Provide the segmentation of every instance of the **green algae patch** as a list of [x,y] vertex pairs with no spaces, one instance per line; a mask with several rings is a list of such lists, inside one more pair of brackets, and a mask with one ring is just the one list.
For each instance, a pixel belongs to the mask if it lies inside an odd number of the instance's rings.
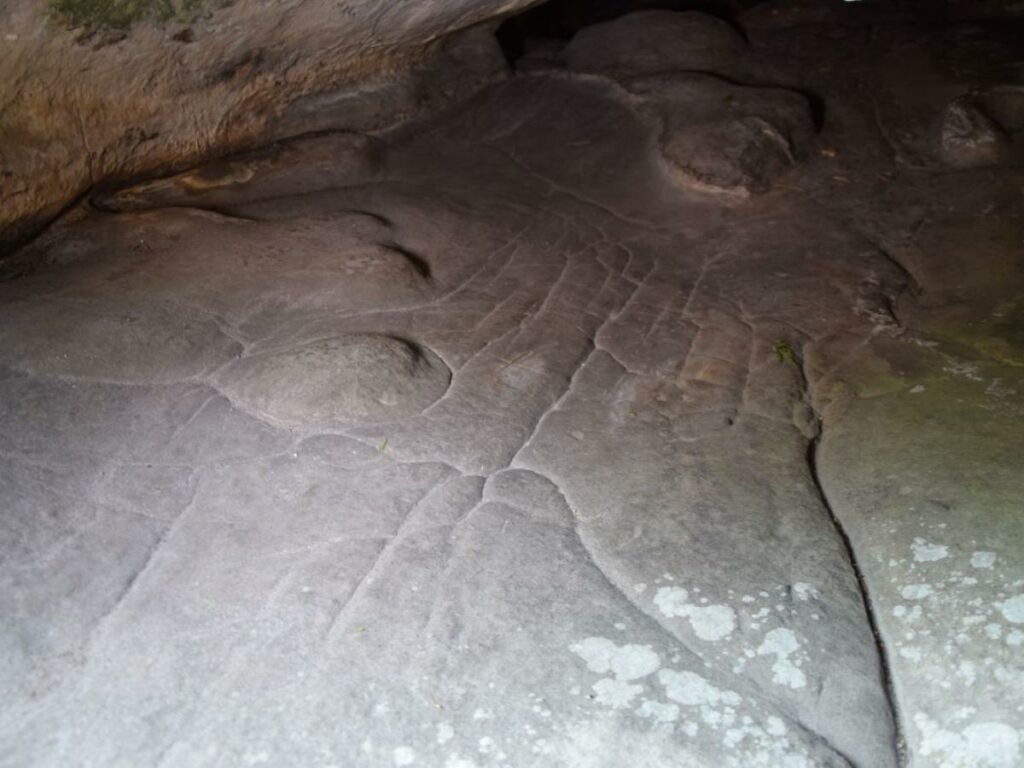
[[773,345],[772,350],[776,358],[777,362],[785,364],[787,363],[795,366],[799,366],[798,355],[792,346],[787,342],[783,340],[777,340]]
[[933,225],[918,237],[913,247],[903,254],[923,281],[924,293],[907,312],[904,322],[917,331],[950,347],[953,353],[965,357],[982,357],[1002,365],[1024,367],[1024,301],[1018,293],[1024,277],[1024,265],[1019,257],[1024,228],[1018,218],[1006,216],[959,216]]
[[139,22],[150,21],[162,23],[174,22],[191,23],[207,10],[227,5],[221,0],[51,0],[48,6],[50,17],[56,24],[67,28],[106,29],[126,31]]
[[[825,485],[845,509],[857,508],[865,521],[880,516],[909,531],[934,522],[983,529],[996,541],[1024,542],[1024,527],[1018,505],[1024,489],[1024,475],[1020,471],[1020,457],[1024,452],[1024,371],[980,356],[960,357],[944,346],[923,346],[910,340],[876,339],[870,345],[880,359],[886,360],[889,374],[879,374],[880,368],[858,379],[856,366],[846,366],[842,381],[831,382],[833,405],[826,415],[820,468]],[[872,396],[856,394],[898,382],[899,386]],[[881,550],[889,547],[883,536],[876,543]]]
[[1020,391],[1004,395],[991,394],[992,369],[979,372],[953,373],[942,371],[903,391],[869,399],[852,398],[841,417],[826,428],[827,459],[848,474],[843,481],[853,487],[860,485],[865,491],[889,484],[886,478],[899,477],[902,484],[919,489],[924,496],[940,498],[966,515],[976,515],[992,529],[1004,529],[1002,534],[1020,540],[1022,533],[1019,511],[1020,494],[1024,492],[1019,458],[1024,452],[1024,397]]
[[[1024,432],[1019,428],[1024,412],[1024,372],[989,356],[956,354],[957,349],[943,344],[929,345],[910,339],[876,339],[857,356],[851,358],[839,373],[839,379],[850,389],[859,410],[863,411],[869,401],[888,425],[887,430],[876,424],[878,433],[891,432],[885,444],[895,447],[904,440],[914,442],[932,426],[956,434],[958,443],[950,447],[958,451],[975,438],[978,444],[972,450],[982,452],[1024,451]],[[911,448],[905,444],[899,451]]]
[[988,318],[971,322],[941,321],[928,323],[927,330],[937,338],[965,347],[992,361],[1015,367],[1024,367],[1024,303],[1018,300],[1000,305]]
[[[933,334],[926,338],[911,335],[899,337],[878,337],[849,351],[826,375],[814,383],[813,392],[815,403],[828,427],[845,418],[852,404],[872,400],[884,401],[894,420],[908,427],[918,427],[929,418],[938,417],[949,423],[964,421],[964,427],[971,430],[976,419],[990,419],[995,411],[1005,416],[993,428],[998,429],[1005,425],[1012,431],[1019,431],[1018,420],[1024,417],[1024,373],[1019,366],[965,345],[940,341]],[[1009,344],[1008,351],[1020,355],[1017,347]]]

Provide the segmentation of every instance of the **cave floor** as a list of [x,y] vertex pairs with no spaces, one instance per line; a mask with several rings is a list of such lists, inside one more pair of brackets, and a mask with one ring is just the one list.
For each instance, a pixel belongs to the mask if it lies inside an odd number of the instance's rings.
[[[826,120],[802,159],[763,193],[746,197],[693,190],[665,169],[657,126],[610,78],[545,70],[507,78],[463,105],[374,137],[328,133],[113,194],[57,223],[33,244],[31,267],[14,267],[0,286],[0,490],[2,497],[0,766],[739,766],[1006,766],[1024,762],[1024,427],[1024,355],[1019,168],[952,170],[902,161],[885,135],[886,101],[867,71],[838,66],[850,49],[828,39],[823,64],[800,81],[823,95]],[[760,52],[793,63],[820,35],[788,30]]]

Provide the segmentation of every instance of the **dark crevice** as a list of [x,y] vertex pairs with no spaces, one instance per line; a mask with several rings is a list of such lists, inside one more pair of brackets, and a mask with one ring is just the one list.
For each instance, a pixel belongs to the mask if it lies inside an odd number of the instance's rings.
[[[870,590],[859,562],[850,536],[830,501],[819,473],[819,461],[818,452],[824,432],[824,428],[817,410],[810,404],[817,418],[819,427],[815,436],[808,441],[806,456],[807,469],[820,503],[827,513],[853,572],[861,598],[866,618],[875,643],[880,667],[881,686],[892,717],[895,739],[894,748],[897,764],[901,768],[907,767],[907,750],[890,663],[888,650],[877,621]],[[811,389],[805,362],[799,367],[804,390],[810,402]]]
[[691,644],[668,623],[645,605],[613,575],[613,569],[604,563],[593,546],[588,543],[585,527],[579,514],[573,506],[560,485],[538,466],[516,465],[514,460],[508,468],[528,471],[550,483],[559,494],[573,522],[572,528],[578,545],[585,559],[615,595],[654,631],[667,639],[671,647],[686,654],[691,662],[689,666],[709,675],[714,683],[739,692],[762,705],[774,709],[777,714],[784,718],[844,761],[846,765],[856,768],[854,761],[817,729],[800,718],[783,698],[779,698],[770,691],[760,686],[751,678],[709,662],[701,652]]

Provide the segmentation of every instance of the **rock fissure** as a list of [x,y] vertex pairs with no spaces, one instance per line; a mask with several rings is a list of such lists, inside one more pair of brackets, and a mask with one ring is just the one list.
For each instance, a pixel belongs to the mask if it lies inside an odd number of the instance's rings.
[[[877,609],[872,599],[869,585],[849,534],[837,512],[832,506],[818,470],[818,452],[821,441],[824,437],[825,428],[821,415],[814,411],[817,422],[817,433],[808,440],[806,455],[807,470],[822,509],[826,512],[851,568],[869,629],[875,644],[880,675],[880,684],[883,689],[893,723],[895,734],[894,750],[900,768],[909,764],[901,714],[893,680],[890,653],[878,623],[876,613]],[[808,404],[812,402],[810,391],[811,386],[806,369],[803,365],[800,371]]]

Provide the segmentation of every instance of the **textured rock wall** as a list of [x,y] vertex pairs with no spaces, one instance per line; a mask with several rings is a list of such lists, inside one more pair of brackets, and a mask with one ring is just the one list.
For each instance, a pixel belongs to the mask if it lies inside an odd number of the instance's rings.
[[[289,135],[330,128],[369,129],[496,72],[501,58],[488,33],[455,40],[447,35],[530,4],[528,0],[422,0],[398,3],[387,0],[349,0],[337,3],[290,0],[214,2],[191,0],[176,3],[142,0],[12,0],[0,4],[0,246],[25,236],[94,184],[178,166]],[[452,77],[422,77],[446,67]]]

